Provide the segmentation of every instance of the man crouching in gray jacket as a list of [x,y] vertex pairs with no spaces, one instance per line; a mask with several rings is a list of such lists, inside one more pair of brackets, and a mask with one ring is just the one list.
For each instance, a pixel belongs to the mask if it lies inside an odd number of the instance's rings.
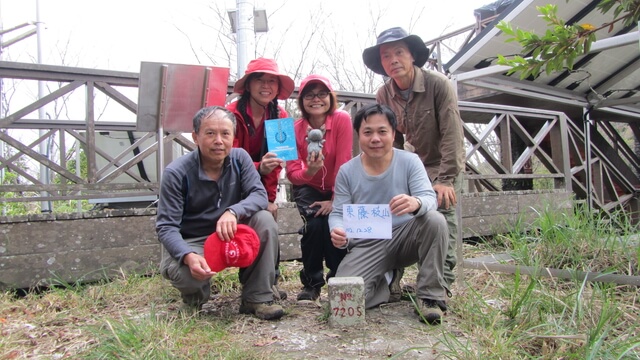
[[210,294],[210,279],[216,273],[211,270],[203,256],[203,248],[206,238],[214,232],[225,242],[235,237],[238,223],[245,224],[254,229],[260,239],[260,249],[256,259],[249,267],[239,269],[239,279],[243,286],[241,299],[240,313],[253,314],[260,319],[273,320],[281,318],[284,313],[282,306],[273,303],[272,287],[275,283],[275,266],[279,250],[277,224],[271,214],[266,210],[268,202],[266,192],[252,160],[246,151],[240,148],[232,148],[235,134],[236,122],[235,116],[223,107],[211,106],[200,110],[194,117],[192,137],[198,149],[177,159],[167,166],[163,173],[157,212],[156,228],[159,239],[163,246],[161,273],[180,293],[185,304],[198,310],[208,301]]

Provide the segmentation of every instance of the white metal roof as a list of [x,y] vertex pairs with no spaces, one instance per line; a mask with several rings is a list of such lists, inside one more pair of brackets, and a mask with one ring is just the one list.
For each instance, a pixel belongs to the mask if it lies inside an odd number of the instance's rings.
[[640,37],[636,26],[624,27],[622,22],[616,23],[610,31],[604,29],[597,32],[597,39],[590,53],[577,58],[573,71],[565,71],[549,74],[543,73],[534,79],[519,80],[519,74],[506,75],[506,67],[496,65],[497,54],[508,55],[520,53],[522,47],[516,42],[504,42],[508,38],[494,26],[501,20],[509,21],[514,27],[542,34],[548,29],[536,7],[552,3],[558,6],[558,15],[570,24],[590,24],[598,27],[613,20],[613,11],[603,15],[596,7],[600,0],[514,0],[500,15],[447,63],[445,68],[459,84],[471,85],[491,90],[491,94],[484,97],[482,102],[508,102],[512,105],[531,106],[568,112],[576,112],[591,106],[598,110],[594,112],[610,120],[635,121],[640,118],[640,95],[636,95],[636,91],[640,91]]

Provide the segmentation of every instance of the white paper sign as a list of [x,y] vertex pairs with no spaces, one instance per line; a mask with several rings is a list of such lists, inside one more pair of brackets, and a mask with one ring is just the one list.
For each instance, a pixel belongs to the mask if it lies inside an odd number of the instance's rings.
[[392,235],[392,215],[388,204],[343,204],[343,221],[345,228],[347,238],[362,238],[385,239],[391,239]]

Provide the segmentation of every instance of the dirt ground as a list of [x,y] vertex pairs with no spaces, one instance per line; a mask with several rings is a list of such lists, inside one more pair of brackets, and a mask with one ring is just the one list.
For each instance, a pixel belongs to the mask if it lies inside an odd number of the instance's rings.
[[234,330],[237,335],[244,338],[254,346],[261,346],[279,359],[383,359],[397,355],[395,359],[435,359],[439,352],[438,341],[442,331],[451,331],[452,319],[448,318],[442,326],[429,326],[419,322],[413,312],[411,302],[403,301],[374,309],[368,310],[366,314],[366,326],[334,328],[323,320],[324,308],[315,304],[305,305],[288,304],[288,315],[278,322],[272,323],[260,321],[254,318],[249,318],[243,323],[238,325]]
[[[332,327],[327,320],[328,308],[327,288],[323,287],[320,301],[300,303],[296,302],[296,296],[300,288],[296,280],[281,284],[280,288],[287,291],[288,298],[279,302],[285,307],[286,315],[278,321],[262,321],[252,316],[238,315],[239,297],[214,295],[203,308],[203,316],[222,317],[234,319],[234,325],[230,330],[235,341],[244,341],[270,357],[276,359],[435,359],[444,349],[440,342],[445,332],[456,337],[466,338],[456,327],[456,316],[449,311],[445,316],[443,323],[438,326],[426,325],[418,321],[418,317],[414,314],[412,301],[406,297],[402,302],[382,305],[378,308],[366,310],[365,314],[366,324],[352,327]],[[413,275],[409,274],[405,281],[410,282]]]

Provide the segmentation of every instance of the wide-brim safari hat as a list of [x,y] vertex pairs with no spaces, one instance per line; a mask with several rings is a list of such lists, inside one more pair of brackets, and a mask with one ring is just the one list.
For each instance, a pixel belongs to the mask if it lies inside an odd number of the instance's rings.
[[365,49],[363,53],[363,60],[366,66],[374,72],[381,75],[387,75],[382,65],[380,55],[380,45],[397,41],[404,41],[407,45],[414,59],[414,65],[421,67],[427,62],[429,55],[429,50],[419,36],[409,34],[403,29],[399,27],[395,27],[382,31],[377,38],[376,45]]
[[277,98],[282,100],[289,99],[295,88],[295,84],[293,79],[286,75],[280,72],[277,64],[274,59],[261,58],[250,61],[246,68],[244,76],[235,83],[233,91],[236,93],[242,94],[245,90],[245,83],[250,74],[255,73],[264,73],[274,75],[278,77],[280,81],[279,92]]

